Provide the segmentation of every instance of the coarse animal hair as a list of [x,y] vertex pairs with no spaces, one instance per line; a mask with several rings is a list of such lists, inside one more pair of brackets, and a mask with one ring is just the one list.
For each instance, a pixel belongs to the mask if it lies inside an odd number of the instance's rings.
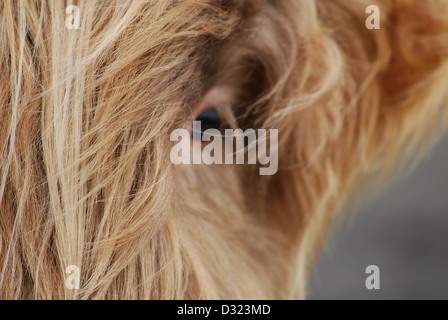
[[[380,187],[386,178],[422,151],[440,134],[448,121],[448,2],[444,0],[276,0],[50,1],[2,0],[0,10],[0,299],[277,299],[306,297],[306,279],[332,222],[372,181]],[[170,132],[188,124],[195,107],[209,90],[220,86],[232,89],[235,100],[231,109],[241,128],[278,128],[279,171],[274,176],[259,176],[257,165],[174,166],[170,161]],[[369,30],[365,27],[366,7],[374,3],[381,9],[381,29]],[[65,28],[66,5],[79,5],[82,20],[79,30]],[[78,265],[82,273],[79,290],[69,290],[64,284],[68,265]]]

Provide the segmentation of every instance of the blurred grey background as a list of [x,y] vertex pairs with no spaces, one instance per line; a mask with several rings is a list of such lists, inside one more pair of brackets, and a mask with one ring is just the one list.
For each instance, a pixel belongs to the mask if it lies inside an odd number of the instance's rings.
[[[415,170],[397,178],[375,199],[350,216],[343,226],[336,229],[328,239],[310,279],[308,291],[308,299],[448,299],[448,135],[429,153]],[[365,282],[368,275],[365,268],[370,265],[377,265],[380,270],[380,290],[367,290]]]

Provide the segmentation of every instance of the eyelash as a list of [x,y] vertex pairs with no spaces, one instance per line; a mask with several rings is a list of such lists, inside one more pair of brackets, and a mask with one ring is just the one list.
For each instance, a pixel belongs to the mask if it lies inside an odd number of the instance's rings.
[[209,128],[213,128],[218,129],[221,127],[222,123],[221,117],[216,109],[207,109],[202,112],[196,117],[195,121],[199,121],[204,122],[207,127],[207,124]]

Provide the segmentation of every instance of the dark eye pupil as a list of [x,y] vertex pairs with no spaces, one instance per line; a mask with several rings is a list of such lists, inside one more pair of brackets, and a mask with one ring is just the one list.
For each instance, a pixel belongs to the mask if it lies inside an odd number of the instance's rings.
[[218,131],[221,127],[222,123],[220,116],[216,110],[214,109],[208,109],[199,114],[195,121],[200,121],[201,123],[201,130],[202,132],[208,129],[218,129]]

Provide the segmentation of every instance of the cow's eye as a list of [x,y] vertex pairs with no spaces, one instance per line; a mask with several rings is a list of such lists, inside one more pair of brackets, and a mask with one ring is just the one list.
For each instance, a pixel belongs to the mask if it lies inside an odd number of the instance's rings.
[[192,130],[195,135],[191,138],[194,140],[202,139],[204,147],[205,142],[209,142],[215,138],[220,137],[225,133],[225,129],[234,124],[233,117],[232,105],[234,98],[234,94],[228,87],[216,86],[209,90],[204,96],[200,103],[193,108],[193,126]]
[[[220,115],[216,109],[210,108],[212,109],[207,109],[201,112],[195,119],[193,125],[193,132],[197,131],[198,134],[200,130],[200,134],[193,135],[193,139],[202,139],[206,137],[209,139],[211,138],[203,134],[206,130],[211,129],[221,130],[223,122]],[[197,126],[199,122],[200,127]]]
[[218,129],[218,131],[221,127],[222,123],[221,117],[216,109],[207,109],[202,112],[196,117],[195,121],[200,121],[201,123],[201,131],[204,131],[208,129]]

